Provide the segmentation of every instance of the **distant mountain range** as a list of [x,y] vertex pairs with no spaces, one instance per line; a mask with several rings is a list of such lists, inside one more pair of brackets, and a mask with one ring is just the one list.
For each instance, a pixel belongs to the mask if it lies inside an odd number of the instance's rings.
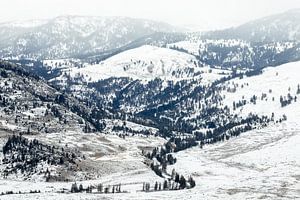
[[128,44],[133,41],[148,35],[158,32],[178,32],[180,29],[165,23],[150,20],[126,18],[127,17],[96,17],[74,16],[61,16],[53,19],[38,21],[16,22],[4,23],[0,24],[0,53],[1,57],[18,57],[46,59],[53,58],[58,58],[73,57],[81,54],[96,53],[101,53],[105,51],[118,48]]
[[246,40],[252,42],[267,42],[290,41],[300,41],[300,9],[293,9],[295,10],[290,10],[286,12],[270,16],[256,20],[250,22],[237,27],[231,28],[225,30],[209,32],[205,34],[204,38],[211,39],[239,39]]
[[62,16],[47,20],[40,20],[20,22],[10,22],[0,24],[0,58],[16,58],[51,59],[77,57],[83,59],[92,58],[92,60],[102,60],[115,54],[126,50],[148,44],[163,46],[167,44],[181,41],[191,37],[198,40],[209,39],[217,40],[222,39],[229,39],[244,40],[248,42],[263,43],[277,42],[296,41],[300,41],[300,10],[290,10],[290,11],[256,20],[233,28],[217,31],[198,33],[185,33],[183,28],[175,27],[165,23],[150,20],[129,18],[125,17],[99,17],[77,16]]

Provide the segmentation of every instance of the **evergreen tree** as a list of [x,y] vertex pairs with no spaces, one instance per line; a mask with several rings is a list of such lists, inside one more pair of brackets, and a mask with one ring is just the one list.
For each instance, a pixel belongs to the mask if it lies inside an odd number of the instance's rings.
[[167,190],[168,188],[168,184],[167,180],[165,180],[163,186],[163,190]]
[[83,190],[83,185],[81,183],[79,186],[79,192],[82,192]]
[[158,184],[159,183],[155,182],[154,189],[156,192],[158,189]]
[[186,180],[182,174],[179,181],[180,187],[180,189],[182,189],[186,188]]
[[196,187],[195,186],[196,184],[193,178],[191,177],[190,176],[188,181],[190,184],[190,188]]
[[97,188],[97,192],[102,193],[103,191],[103,185],[102,184],[98,184]]
[[77,186],[76,182],[72,184],[71,189],[71,193],[75,193],[79,192],[78,186]]

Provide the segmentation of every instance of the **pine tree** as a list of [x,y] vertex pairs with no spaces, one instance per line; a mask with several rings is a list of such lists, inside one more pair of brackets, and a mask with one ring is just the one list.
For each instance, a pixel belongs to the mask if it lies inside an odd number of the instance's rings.
[[174,168],[172,171],[171,177],[174,181],[175,180],[176,172]]
[[72,184],[71,189],[71,193],[77,193],[79,190],[78,191],[78,187],[76,183],[76,182]]
[[178,173],[176,173],[175,178],[175,182],[179,182],[180,177]]
[[147,192],[150,191],[150,183],[146,183],[146,190]]
[[156,192],[158,189],[158,184],[159,183],[155,182],[154,189]]
[[180,187],[182,189],[184,189],[186,186],[186,180],[182,174],[179,181]]
[[83,190],[83,185],[81,183],[79,186],[79,192],[82,192]]
[[190,176],[188,181],[190,184],[190,188],[196,187],[195,186],[196,184],[193,178],[191,177]]
[[167,190],[168,188],[168,184],[167,180],[165,180],[163,186],[163,190]]
[[118,187],[118,191],[120,194],[121,190],[121,184],[119,184]]
[[103,191],[103,185],[102,184],[98,184],[97,188],[97,192],[102,193]]

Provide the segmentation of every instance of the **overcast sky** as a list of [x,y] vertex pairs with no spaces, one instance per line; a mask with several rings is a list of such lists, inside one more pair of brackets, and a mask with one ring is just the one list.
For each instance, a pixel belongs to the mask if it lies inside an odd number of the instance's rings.
[[77,0],[1,0],[0,5],[0,22],[17,20],[21,20],[45,18],[50,18],[61,15],[82,15],[105,16],[126,16],[138,18],[145,18],[163,21],[175,25],[183,25],[201,28],[205,30],[212,29],[218,29],[238,25],[251,20],[276,13],[283,12],[290,9],[300,8],[300,0],[85,0],[81,1]]

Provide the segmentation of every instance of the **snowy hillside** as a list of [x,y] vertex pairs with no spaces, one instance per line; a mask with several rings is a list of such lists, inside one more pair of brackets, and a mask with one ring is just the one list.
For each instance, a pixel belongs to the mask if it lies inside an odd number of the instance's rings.
[[[276,115],[281,115],[286,114],[289,119],[293,120],[296,111],[291,110],[289,104],[292,104],[293,108],[300,107],[298,99],[300,94],[299,93],[300,81],[299,77],[300,67],[300,62],[294,62],[275,67],[270,67],[264,69],[262,74],[258,76],[249,77],[241,79],[234,79],[226,84],[232,88],[237,87],[236,92],[225,92],[221,95],[225,95],[224,104],[232,108],[233,106],[233,102],[237,102],[241,101],[246,100],[247,104],[236,109],[235,112],[238,116],[242,116],[250,112],[254,113],[258,113],[262,115],[269,115],[273,113]],[[256,97],[257,101],[252,100],[254,95]],[[288,101],[287,106],[283,102]],[[281,96],[282,97],[282,105],[280,100]]]
[[193,77],[198,75],[201,70],[195,57],[191,55],[168,49],[152,46],[146,45],[141,47],[126,51],[116,55],[103,61],[99,64],[95,65],[91,65],[80,69],[75,70],[71,72],[71,76],[75,76],[77,74],[81,74],[85,77],[90,81],[96,81],[100,79],[104,79],[112,77],[129,77],[135,79],[141,79],[141,80],[158,78],[165,79],[180,79]]
[[3,62],[0,62],[0,106],[0,127],[5,127],[9,130],[14,131],[32,133],[47,133],[68,130],[82,130],[89,123],[81,115],[89,112],[86,107],[85,107],[75,99],[61,93],[57,89],[50,86],[43,80],[41,78],[32,75],[14,65]]
[[[300,148],[300,131],[299,127],[300,113],[300,81],[299,77],[300,67],[300,62],[294,62],[275,67],[266,68],[261,75],[249,77],[239,78],[228,81],[225,85],[230,86],[232,90],[223,91],[224,99],[224,105],[228,106],[233,110],[233,102],[237,103],[245,100],[245,105],[235,109],[234,113],[239,117],[248,115],[250,113],[257,113],[261,115],[270,115],[273,113],[277,116],[286,115],[288,120],[281,124],[273,125],[260,129],[249,131],[238,137],[219,144],[206,146],[202,149],[196,147],[184,152],[176,154],[180,161],[175,164],[174,168],[178,168],[180,172],[187,174],[193,174],[199,183],[193,191],[185,193],[177,193],[173,198],[178,199],[184,198],[187,194],[191,199],[196,199],[200,196],[209,199],[261,199],[300,199],[299,189],[300,185],[299,173]],[[152,198],[166,198],[167,194],[162,193]],[[257,97],[254,104],[253,96]],[[280,100],[281,95],[283,99],[282,104]]]
[[[299,164],[300,156],[299,151],[300,141],[299,116],[298,114],[297,123],[288,122],[281,125],[248,132],[237,138],[215,145],[208,146],[201,149],[196,147],[187,151],[176,154],[180,161],[173,167],[178,169],[181,173],[192,174],[195,176],[198,184],[195,189],[185,192],[179,192],[174,194],[173,199],[182,199],[188,196],[192,199],[196,199],[201,198],[217,200],[222,199],[266,199],[270,200],[275,199],[299,199],[299,189],[300,185],[299,176]],[[144,199],[150,198],[157,199],[167,198],[169,194],[163,192],[156,195],[144,197]],[[292,106],[290,109],[292,113],[295,108],[299,112],[299,105]]]
[[184,40],[179,42],[168,44],[168,48],[169,48],[183,52],[187,52],[192,54],[196,56],[199,60],[207,65],[214,66],[220,66],[223,68],[235,68],[233,67],[256,69],[265,67],[270,66],[276,66],[281,64],[300,60],[300,43],[295,41],[283,41],[260,43],[248,42],[250,41],[239,39],[217,39],[213,40],[209,39],[196,39],[192,37],[190,39],[189,37]]

